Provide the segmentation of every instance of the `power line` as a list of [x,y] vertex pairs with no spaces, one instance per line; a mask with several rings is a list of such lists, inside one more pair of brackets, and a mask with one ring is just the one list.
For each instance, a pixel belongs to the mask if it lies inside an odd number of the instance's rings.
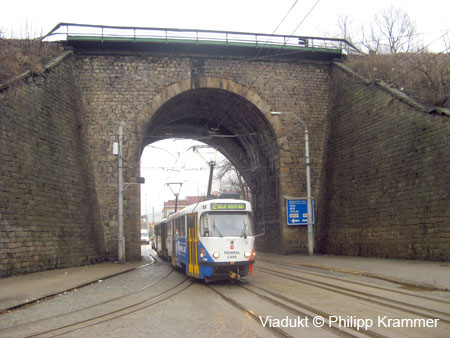
[[449,51],[450,50],[450,46],[444,50],[438,53],[439,54],[434,54],[426,60],[418,65],[409,70],[405,73],[398,77],[393,79],[391,82],[395,82],[407,75],[413,71],[420,68],[420,67],[429,62],[440,55]]
[[321,0],[317,0],[315,4],[313,6],[301,21],[294,30],[291,34],[291,35],[295,35],[294,34],[301,25],[307,18],[315,8],[320,1]]
[[[291,34],[291,36],[294,35],[295,32],[306,19],[311,13],[320,1],[321,0],[317,0],[316,2],[310,10],[305,16],[299,24]],[[267,63],[260,72],[256,75],[255,79],[251,82],[250,87],[254,85],[254,84],[259,78],[267,69]],[[237,106],[237,103],[236,103],[232,110],[222,119],[218,125],[219,128],[223,123],[231,114]],[[287,42],[285,42],[283,46],[280,49],[285,46]],[[274,57],[272,55],[272,61]]]
[[[286,14],[277,26],[272,35],[275,33],[295,6],[297,4],[298,0],[296,0],[290,8]],[[236,101],[233,107],[228,114],[226,114],[225,118],[220,121],[217,127],[218,128],[222,125],[225,120],[234,110],[237,106],[238,104]],[[251,61],[256,59],[259,55],[263,49],[264,48],[260,48],[259,50],[253,58],[246,61]],[[211,121],[210,117],[207,122],[204,124],[203,128],[207,127],[207,124]],[[251,86],[255,83],[259,76],[257,76],[253,82],[252,80]],[[237,84],[235,84],[230,91],[232,91],[236,85]],[[267,44],[269,40],[267,40],[263,47]],[[287,41],[282,45],[286,45]],[[234,82],[238,83],[237,81]]]
[[446,30],[446,32],[438,38],[434,40],[427,45],[422,48],[418,51],[414,53],[411,53],[407,58],[400,60],[401,61],[397,63],[393,66],[395,67],[399,65],[400,65],[413,57],[417,55],[423,51],[432,44],[437,41],[443,38],[444,38],[444,36],[448,35],[449,31],[450,30]]
[[[296,5],[298,1],[299,0],[296,0],[288,11],[280,22],[272,33],[271,35],[274,35],[278,29]],[[257,58],[263,49],[267,44],[270,40],[270,37],[269,37],[263,46],[262,46],[254,57],[255,58]]]

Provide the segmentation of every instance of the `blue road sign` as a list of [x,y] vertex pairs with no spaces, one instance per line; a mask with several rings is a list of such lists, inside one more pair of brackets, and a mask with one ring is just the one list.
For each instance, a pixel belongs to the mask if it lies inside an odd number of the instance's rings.
[[[287,225],[308,225],[307,208],[307,199],[286,199]],[[314,200],[312,200],[312,222],[314,225]]]

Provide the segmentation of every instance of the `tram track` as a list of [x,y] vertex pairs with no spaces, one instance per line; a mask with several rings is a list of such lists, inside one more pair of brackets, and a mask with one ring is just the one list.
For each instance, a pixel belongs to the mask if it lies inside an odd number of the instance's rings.
[[[50,329],[35,331],[34,327],[39,326],[48,321],[57,318],[62,320],[66,317],[82,313],[87,310],[91,310],[96,307],[104,306],[108,303],[134,295],[161,281],[162,279],[136,291],[122,296],[81,309],[73,311],[49,318],[35,321],[12,327],[2,329],[0,336],[3,336],[9,332],[15,337],[57,337],[97,325],[124,317],[131,314],[151,307],[177,295],[191,286],[195,282],[187,276],[175,285],[161,292],[146,299],[123,306],[113,310],[109,310],[99,315],[90,315],[86,318],[81,320],[67,320],[65,324],[52,327]],[[167,278],[172,272],[163,278]]]
[[[274,276],[315,287],[317,288],[353,298],[359,300],[379,305],[425,318],[434,319],[438,319],[442,323],[450,324],[450,314],[445,312],[428,307],[424,307],[416,304],[412,300],[408,302],[398,300],[398,295],[395,294],[396,290],[388,290],[391,296],[381,296],[369,292],[356,290],[355,288],[345,287],[309,278],[298,276],[291,274],[268,268],[259,267],[254,270]],[[365,285],[366,289],[371,286]]]
[[[390,287],[376,285],[363,281],[305,270],[296,266],[265,262],[255,266],[252,278],[242,280],[232,285],[224,282],[207,284],[197,283],[192,279],[178,274],[173,274],[174,269],[160,271],[158,279],[141,287],[143,283],[137,284],[136,290],[127,289],[128,293],[121,295],[107,293],[95,300],[103,301],[75,310],[13,326],[0,329],[0,337],[52,337],[69,335],[82,336],[94,332],[101,332],[107,325],[118,328],[126,322],[119,319],[128,316],[142,318],[148,308],[174,297],[181,296],[168,303],[173,306],[199,295],[209,296],[203,300],[203,308],[208,307],[214,294],[223,301],[216,313],[234,314],[228,319],[232,322],[234,318],[245,318],[245,327],[261,336],[293,337],[315,335],[325,336],[385,338],[396,332],[377,326],[360,327],[353,324],[343,325],[331,319],[333,317],[375,318],[376,314],[386,313],[393,318],[410,318],[415,316],[439,320],[439,337],[450,328],[449,300],[426,296]],[[308,327],[280,325],[280,320],[294,321],[298,318],[309,323]],[[316,326],[311,320],[317,317],[325,319],[321,326]],[[98,291],[107,285],[98,284],[101,288],[92,288],[88,295]],[[166,308],[167,304],[156,307],[157,311]],[[184,290],[195,284],[197,285],[181,295]],[[117,296],[108,300],[104,296]],[[201,303],[196,303],[196,307],[201,308]],[[141,310],[141,314],[131,315]],[[134,279],[139,274],[130,276]],[[412,336],[419,336],[414,331]],[[254,326],[248,318],[255,322]]]
[[[260,322],[260,315],[254,311],[248,308],[236,301],[232,298],[217,290],[215,287],[207,285],[207,287],[220,297],[223,300],[230,305],[239,310],[252,319],[257,322]],[[291,338],[293,337],[278,327],[266,326],[265,328],[273,334],[278,337],[287,338],[287,337]]]
[[[316,310],[311,307],[265,289],[254,285],[240,282],[236,285],[261,300],[275,307],[286,311],[295,316],[301,318],[304,322],[312,326],[311,319],[315,315],[319,315],[327,319],[329,315],[325,312]],[[262,315],[253,310],[220,291],[216,287],[208,286],[213,292],[220,296],[222,300],[239,310],[276,336],[279,337],[292,337],[289,333],[276,326],[268,325],[262,325]],[[358,330],[355,328],[342,329],[332,325],[327,322],[321,327],[317,327],[317,329],[322,329],[340,337],[354,338],[356,337],[367,336],[375,338],[385,338],[387,337],[370,330]],[[270,295],[269,296],[251,289],[252,287]],[[357,331],[353,334],[351,330]]]
[[[325,312],[312,307],[308,305],[292,299],[264,288],[252,284],[248,284],[253,288],[257,289],[272,296],[273,298],[269,297],[265,295],[252,290],[248,287],[240,285],[244,289],[271,303],[286,309],[287,310],[297,316],[310,317],[317,315],[323,318],[330,318],[331,314]],[[335,334],[342,337],[358,337],[337,327],[332,326],[330,323],[326,323],[322,328]],[[364,329],[357,330],[357,329],[353,327],[349,327],[350,330],[356,331],[370,337],[376,338],[380,338],[387,337],[370,330]],[[291,304],[297,308],[284,304],[286,303]],[[280,300],[284,301],[285,303],[280,302]],[[303,311],[296,309],[301,308]]]
[[[161,278],[154,282],[136,290],[117,297],[111,298],[107,300],[97,303],[78,309],[49,317],[43,318],[23,324],[20,324],[13,326],[8,327],[7,329],[11,329],[16,328],[27,325],[30,325],[38,322],[42,322],[46,320],[58,318],[66,316],[88,310],[93,308],[111,303],[116,301],[139,293],[145,290],[162,282],[170,276],[176,269],[171,268],[169,272]],[[92,283],[88,284],[92,286]]]
[[[282,267],[288,270],[300,272],[307,275],[323,277],[332,280],[363,286],[368,286],[372,288],[387,291],[394,291],[399,294],[410,296],[420,299],[428,300],[442,303],[450,305],[450,299],[445,299],[433,297],[401,290],[367,283],[330,275],[325,273],[315,272],[305,269],[305,267],[311,269],[311,266],[298,265],[294,263],[287,263],[279,262],[275,263],[267,260],[262,260],[265,264],[274,265],[278,267]],[[343,273],[355,276],[363,277],[381,280],[390,283],[398,285],[401,287],[416,289],[422,291],[449,292],[443,289],[412,285],[412,284],[379,276],[376,276],[372,274],[359,274],[353,271],[354,272],[343,272]],[[342,272],[338,270],[326,270],[332,272]]]
[[[182,282],[160,294],[143,301],[117,310],[78,322],[67,325],[43,332],[41,332],[27,336],[26,338],[46,336],[47,337],[58,337],[81,330],[110,321],[115,320],[148,308],[164,301],[177,295],[191,286],[192,286],[193,282],[190,278],[185,278]],[[186,284],[178,290],[171,292],[183,284]],[[160,297],[162,297],[160,300],[155,300]],[[169,294],[163,297],[162,296],[167,293]],[[150,302],[150,304],[144,304]],[[51,334],[47,336],[50,332]]]

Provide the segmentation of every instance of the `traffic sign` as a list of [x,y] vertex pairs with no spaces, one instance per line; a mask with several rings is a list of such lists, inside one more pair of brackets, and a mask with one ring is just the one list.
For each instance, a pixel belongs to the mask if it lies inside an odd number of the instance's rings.
[[[307,199],[297,198],[289,198],[291,199],[286,199],[286,203],[287,223],[289,225],[308,225],[307,203]],[[314,200],[312,200],[312,222],[314,225]]]

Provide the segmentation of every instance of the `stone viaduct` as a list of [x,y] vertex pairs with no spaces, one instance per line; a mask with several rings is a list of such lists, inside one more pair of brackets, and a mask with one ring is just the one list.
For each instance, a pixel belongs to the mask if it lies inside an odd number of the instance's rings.
[[[285,254],[307,252],[306,228],[286,226],[285,196],[306,196],[303,126],[291,115],[271,116],[272,111],[293,112],[303,119],[310,131],[313,193],[316,214],[315,241],[317,253],[437,260],[450,260],[450,211],[449,202],[450,180],[450,124],[448,110],[426,109],[403,94],[379,82],[370,82],[361,78],[341,63],[341,50],[305,47],[281,51],[272,47],[214,44],[177,43],[79,38],[65,41],[66,52],[44,68],[41,74],[29,73],[1,87],[0,106],[0,242],[1,276],[117,259],[117,157],[111,152],[120,124],[124,130],[124,181],[133,183],[140,174],[140,157],[145,146],[162,139],[175,137],[197,139],[217,148],[231,160],[252,188],[257,233],[266,230],[257,243],[257,250]],[[132,184],[124,193],[126,260],[140,258],[140,187]],[[145,183],[152,185],[152,177]]]

